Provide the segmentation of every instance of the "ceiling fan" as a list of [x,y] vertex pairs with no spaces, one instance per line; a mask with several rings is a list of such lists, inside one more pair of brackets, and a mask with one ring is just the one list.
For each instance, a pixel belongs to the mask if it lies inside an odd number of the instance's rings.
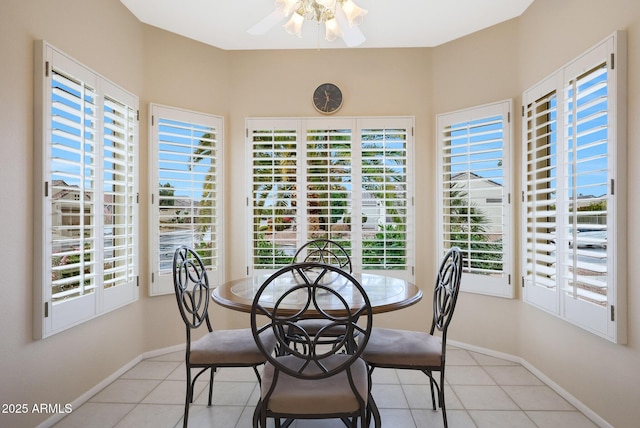
[[283,26],[288,33],[301,37],[301,28],[305,20],[314,21],[325,24],[325,40],[332,41],[340,36],[348,47],[356,47],[363,43],[366,39],[359,26],[367,10],[360,8],[351,0],[275,0],[275,10],[247,30],[250,35],[263,35],[286,18],[290,18]]

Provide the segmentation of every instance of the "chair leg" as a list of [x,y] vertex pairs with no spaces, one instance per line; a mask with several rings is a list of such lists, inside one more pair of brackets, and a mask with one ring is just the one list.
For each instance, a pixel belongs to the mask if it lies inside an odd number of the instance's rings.
[[261,377],[259,372],[257,366],[254,365],[253,368],[255,374],[257,378],[259,385],[261,385]]
[[369,388],[367,405],[365,411],[365,416],[362,420],[361,425],[368,428],[370,425],[372,416],[375,423],[375,428],[381,428],[381,418],[379,410],[371,393],[373,383],[372,378],[372,374],[376,366],[370,365],[368,372],[368,380]]
[[[432,408],[435,412],[437,410],[436,403],[436,398],[435,400],[436,395],[435,393],[434,386],[435,386],[437,390],[437,385],[434,380],[432,372],[426,370],[422,371],[429,377],[429,381],[431,394],[432,402]],[[438,397],[439,395],[439,389],[438,391]]]
[[445,403],[444,390],[444,366],[440,371],[440,377],[439,400],[439,404],[442,412],[444,428],[448,428]]
[[370,427],[371,417],[373,415],[374,424],[375,428],[381,428],[382,426],[381,417],[377,406],[371,394],[368,398],[367,414],[366,421],[366,427]]
[[183,428],[187,428],[188,424],[189,405],[189,399],[188,394],[185,401],[185,406],[183,418]]
[[216,368],[211,366],[210,371],[209,389],[208,402],[208,406],[211,407],[212,403],[212,395],[213,391],[214,375]]
[[186,372],[186,378],[187,387],[185,397],[185,405],[183,419],[183,428],[187,428],[188,423],[189,407],[191,403],[193,392],[193,387],[191,383],[191,374],[190,369],[187,365]]
[[253,417],[253,428],[259,428],[260,424],[261,417],[260,412],[260,408],[261,402],[259,401],[254,410]]

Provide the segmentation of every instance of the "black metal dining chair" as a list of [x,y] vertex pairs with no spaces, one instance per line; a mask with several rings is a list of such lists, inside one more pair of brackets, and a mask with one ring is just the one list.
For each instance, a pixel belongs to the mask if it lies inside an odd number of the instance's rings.
[[[186,328],[186,388],[183,427],[187,428],[190,404],[193,400],[195,381],[209,369],[209,377],[208,406],[212,404],[214,374],[219,367],[252,367],[259,381],[260,377],[257,367],[265,363],[266,359],[262,351],[256,346],[251,329],[214,330],[209,317],[208,308],[210,297],[210,287],[205,266],[197,253],[192,249],[182,245],[175,251],[173,259],[173,277],[175,294],[181,316]],[[265,351],[274,349],[276,339],[268,334],[263,337],[262,347]],[[208,331],[197,340],[192,337],[193,332],[204,325]],[[198,371],[194,377],[192,370]]]
[[[306,243],[299,248],[293,257],[293,263],[310,262],[320,263],[335,266],[351,274],[352,272],[352,264],[351,259],[348,253],[342,245],[335,241],[327,239],[314,239]],[[310,318],[299,321],[300,325],[304,328],[307,333],[313,335],[328,325],[326,321],[318,318]],[[324,330],[325,342],[330,342],[338,340],[345,333],[342,329],[338,327]]]
[[315,239],[307,242],[298,249],[293,257],[293,263],[312,262],[321,263],[336,266],[352,274],[352,264],[351,259],[348,253],[342,245],[335,241],[327,239]]
[[[430,332],[401,330],[384,328],[374,328],[362,356],[370,366],[370,374],[377,367],[386,368],[420,370],[429,377],[433,410],[436,411],[436,390],[438,399],[438,404],[442,411],[444,427],[448,426],[447,422],[444,389],[447,332],[456,305],[462,273],[462,257],[460,248],[452,247],[445,255],[441,263],[435,284],[433,300],[433,316]],[[439,381],[434,378],[433,372],[440,372]],[[435,335],[436,331],[440,333],[439,337]]]
[[[300,263],[284,267],[268,278],[257,291],[251,310],[251,327],[256,342],[267,361],[264,368],[259,400],[254,413],[253,426],[266,428],[267,418],[274,418],[278,428],[282,419],[286,419],[282,427],[287,427],[296,419],[340,419],[349,427],[356,427],[359,419],[362,426],[368,426],[368,416],[373,415],[377,428],[380,424],[379,414],[371,395],[371,381],[367,365],[360,355],[366,347],[373,320],[370,300],[360,283],[348,273],[337,267],[318,263]],[[310,334],[297,322],[308,317],[321,318],[329,324],[315,334]],[[340,327],[345,332],[340,341],[326,344],[321,343],[323,333],[334,327]],[[269,337],[276,336],[278,353],[273,354],[270,350]],[[340,295],[339,289],[349,289],[351,305]],[[358,335],[359,347],[345,347],[344,342],[353,340]],[[296,346],[291,343],[290,336],[292,330],[296,336]],[[331,307],[323,306],[323,302],[331,302]]]

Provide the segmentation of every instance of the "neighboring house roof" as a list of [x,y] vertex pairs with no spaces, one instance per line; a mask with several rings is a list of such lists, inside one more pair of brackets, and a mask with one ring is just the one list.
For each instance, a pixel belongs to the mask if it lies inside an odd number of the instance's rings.
[[495,181],[485,177],[479,176],[479,175],[472,172],[461,172],[463,173],[459,173],[452,175],[451,180],[454,181],[461,181],[465,179],[477,179],[484,180],[496,186],[502,187],[503,186],[499,183]]
[[[52,180],[52,189],[61,189],[52,195],[52,200],[68,199],[69,195],[79,194],[80,190],[79,186],[75,185],[71,185],[67,184],[64,180]],[[84,196],[85,200],[90,200],[90,194],[85,191]]]

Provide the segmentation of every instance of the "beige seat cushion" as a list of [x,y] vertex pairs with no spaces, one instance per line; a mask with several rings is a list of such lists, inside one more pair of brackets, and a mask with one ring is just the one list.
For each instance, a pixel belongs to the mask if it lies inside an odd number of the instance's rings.
[[[215,330],[207,334],[196,341],[192,342],[190,364],[206,364],[225,365],[244,364],[248,365],[259,364],[266,360],[258,348],[254,339],[251,329]],[[269,344],[269,349],[273,349],[275,345],[275,338],[271,334],[271,338],[265,341]]]
[[[356,397],[349,384],[347,372],[343,371],[331,377],[322,379],[300,379],[279,371],[276,387],[268,402],[268,409],[272,412],[291,415],[321,415],[357,412],[360,408]],[[356,387],[366,406],[368,395],[368,381],[367,364],[359,358],[352,364],[351,369]],[[263,399],[272,386],[275,370],[273,364],[267,363],[264,370],[261,388]],[[343,354],[335,354],[325,360],[326,367],[334,367],[352,356]],[[300,364],[300,359],[293,356],[278,357],[289,367],[295,367]],[[312,368],[308,368],[309,372],[313,372]],[[315,372],[319,371],[315,367]]]
[[[311,336],[317,335],[321,328],[331,325],[331,321],[327,319],[318,319],[311,318],[307,319],[301,319],[295,323],[305,330],[305,332]],[[335,337],[340,336],[345,334],[346,328],[344,325],[332,325],[323,331],[323,337]],[[298,333],[295,330],[294,328],[294,333]]]
[[433,336],[425,332],[378,328],[373,328],[368,342],[361,357],[371,364],[380,366],[401,367],[437,367],[441,365],[442,347],[441,338]]

